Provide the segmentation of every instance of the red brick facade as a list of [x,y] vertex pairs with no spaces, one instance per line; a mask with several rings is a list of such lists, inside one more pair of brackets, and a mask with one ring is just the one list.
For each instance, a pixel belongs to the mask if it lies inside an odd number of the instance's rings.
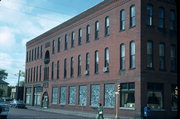
[[[171,85],[177,84],[177,73],[170,70],[171,65],[170,54],[171,45],[176,45],[176,31],[169,31],[169,11],[172,9],[176,11],[175,4],[171,2],[159,0],[106,0],[75,17],[28,42],[26,46],[27,49],[25,91],[24,100],[29,103],[26,104],[43,106],[43,95],[44,93],[48,94],[48,106],[61,109],[80,110],[90,111],[97,112],[91,105],[91,87],[94,83],[100,85],[100,101],[104,106],[105,102],[105,84],[114,84],[116,92],[116,85],[126,83],[134,82],[134,93],[135,107],[131,108],[126,108],[119,105],[119,115],[122,117],[140,118],[143,114],[143,109],[147,102],[148,103],[147,99],[148,83],[159,83],[163,84],[163,108],[152,110],[152,114],[153,118],[160,118],[167,119],[175,116],[176,112],[171,110],[171,94],[172,92]],[[149,40],[153,41],[153,69],[147,69],[147,41]],[[162,41],[165,45],[165,71],[159,71],[159,45]],[[83,86],[81,85],[87,86],[87,95],[86,106],[79,106],[79,86]],[[158,29],[158,8],[162,6],[165,10],[165,29]],[[148,4],[153,4],[153,25],[149,27],[146,24],[146,8]],[[76,101],[75,105],[69,105],[69,100],[68,99],[70,86],[76,86]],[[133,40],[135,44],[135,67],[130,69],[130,44]],[[125,44],[125,70],[120,70],[120,45]],[[64,86],[67,87],[66,92],[66,105],[60,105],[60,87]],[[103,72],[105,55],[105,48],[109,48],[109,72]],[[130,7],[134,5],[135,7],[135,26],[130,27]],[[125,11],[125,30],[121,31],[120,28],[120,12],[123,8]],[[40,104],[34,102],[34,91],[37,86],[41,87],[39,95],[40,95]],[[57,104],[52,104],[52,88],[58,88]],[[86,53],[89,53],[90,59],[89,76],[83,74],[86,70]],[[98,51],[99,57],[99,70],[97,74],[95,74],[95,51]],[[109,35],[105,36],[105,19],[108,15],[109,19]],[[95,22],[99,21],[99,38],[95,41]],[[86,28],[88,24],[90,27],[90,42],[86,43]],[[49,66],[49,80],[44,80],[44,68]],[[112,107],[105,107],[105,113],[115,113],[115,105]],[[81,27],[82,31],[82,44],[78,46],[78,32]],[[44,64],[45,54],[49,50],[50,58],[50,62],[46,65]],[[81,75],[78,77],[78,56],[81,55]],[[71,68],[71,57],[74,57],[74,74],[72,78],[70,72]],[[74,47],[71,48],[71,35],[73,31],[75,35]],[[66,64],[67,74],[66,80],[64,79],[64,59],[66,59],[67,65]],[[66,33],[68,38],[68,43],[67,50],[64,50],[65,37]],[[29,93],[30,97],[30,102],[27,101],[27,88],[30,87],[31,92]],[[59,78],[57,78],[57,64],[58,60],[60,65],[59,74]],[[58,53],[58,39],[60,39],[60,50]],[[54,62],[53,74],[53,80],[52,77],[52,62]],[[54,54],[53,51],[53,39],[54,41]],[[42,59],[41,56],[41,45],[42,47]],[[119,102],[121,102],[121,93]],[[40,65],[41,67],[41,74],[40,71]],[[31,60],[33,55],[33,61]],[[33,71],[35,66],[35,72]]]

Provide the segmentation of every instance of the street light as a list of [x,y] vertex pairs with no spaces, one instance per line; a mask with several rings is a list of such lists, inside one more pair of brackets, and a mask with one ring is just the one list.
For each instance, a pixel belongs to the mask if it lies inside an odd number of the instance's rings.
[[117,91],[115,92],[116,96],[116,112],[115,119],[116,119],[120,118],[118,117],[119,105],[119,95],[121,88],[120,84],[118,84],[117,87]]
[[175,91],[175,95],[178,96],[178,86],[176,86]]

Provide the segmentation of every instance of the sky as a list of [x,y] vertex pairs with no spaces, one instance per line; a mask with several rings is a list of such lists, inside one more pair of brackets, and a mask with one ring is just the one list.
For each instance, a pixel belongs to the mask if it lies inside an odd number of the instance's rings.
[[[24,71],[25,71],[25,62],[26,46],[26,42],[27,42],[36,37],[56,26],[62,23],[84,11],[103,1],[104,0],[1,0],[0,3],[0,69],[5,69],[8,74],[8,76],[6,80],[5,81],[9,83],[9,86],[14,86],[17,84],[18,80],[18,75],[19,70]],[[20,81],[24,80],[24,77],[20,77]]]

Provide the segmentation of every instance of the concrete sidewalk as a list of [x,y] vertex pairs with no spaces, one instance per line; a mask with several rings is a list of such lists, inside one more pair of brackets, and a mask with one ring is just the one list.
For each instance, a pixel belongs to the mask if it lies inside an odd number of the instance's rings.
[[[50,112],[62,114],[69,115],[79,116],[82,117],[86,117],[94,119],[96,118],[97,113],[87,112],[83,111],[79,111],[65,110],[60,109],[48,108],[37,107],[31,106],[27,106],[27,110],[28,109],[39,111]],[[114,116],[116,115],[110,114],[104,114],[104,119],[114,119]]]

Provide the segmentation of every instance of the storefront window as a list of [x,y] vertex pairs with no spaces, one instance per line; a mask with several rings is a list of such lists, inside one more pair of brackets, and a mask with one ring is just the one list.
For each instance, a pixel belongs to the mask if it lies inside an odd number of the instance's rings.
[[74,105],[76,104],[76,87],[70,87],[69,90],[69,104]]
[[66,103],[66,87],[61,87],[60,90],[60,103],[61,105],[65,105]]
[[98,105],[100,101],[100,86],[98,85],[92,85],[91,88],[91,106],[98,106]]
[[31,100],[31,88],[26,88],[26,104],[30,104]]
[[121,107],[130,108],[134,108],[135,106],[135,84],[133,83],[121,83],[121,94],[120,92],[121,96],[119,97],[121,97],[120,101],[121,101],[120,105]]
[[80,86],[79,93],[79,105],[84,106],[86,105],[87,101],[87,86]]
[[148,83],[148,88],[147,86],[148,90],[148,91],[147,95],[148,103],[151,109],[162,109],[163,107],[163,84],[159,83]]
[[178,98],[176,92],[175,94],[176,90],[176,85],[172,85],[171,88],[171,102],[172,110],[177,110],[177,104]]
[[34,94],[34,105],[40,105],[40,94],[42,90],[42,87],[35,87]]
[[104,96],[105,100],[105,107],[114,107],[115,105],[115,85],[113,84],[106,84],[105,86],[105,90],[104,94],[105,92],[105,98]]
[[52,88],[52,104],[57,104],[58,98],[58,88]]

